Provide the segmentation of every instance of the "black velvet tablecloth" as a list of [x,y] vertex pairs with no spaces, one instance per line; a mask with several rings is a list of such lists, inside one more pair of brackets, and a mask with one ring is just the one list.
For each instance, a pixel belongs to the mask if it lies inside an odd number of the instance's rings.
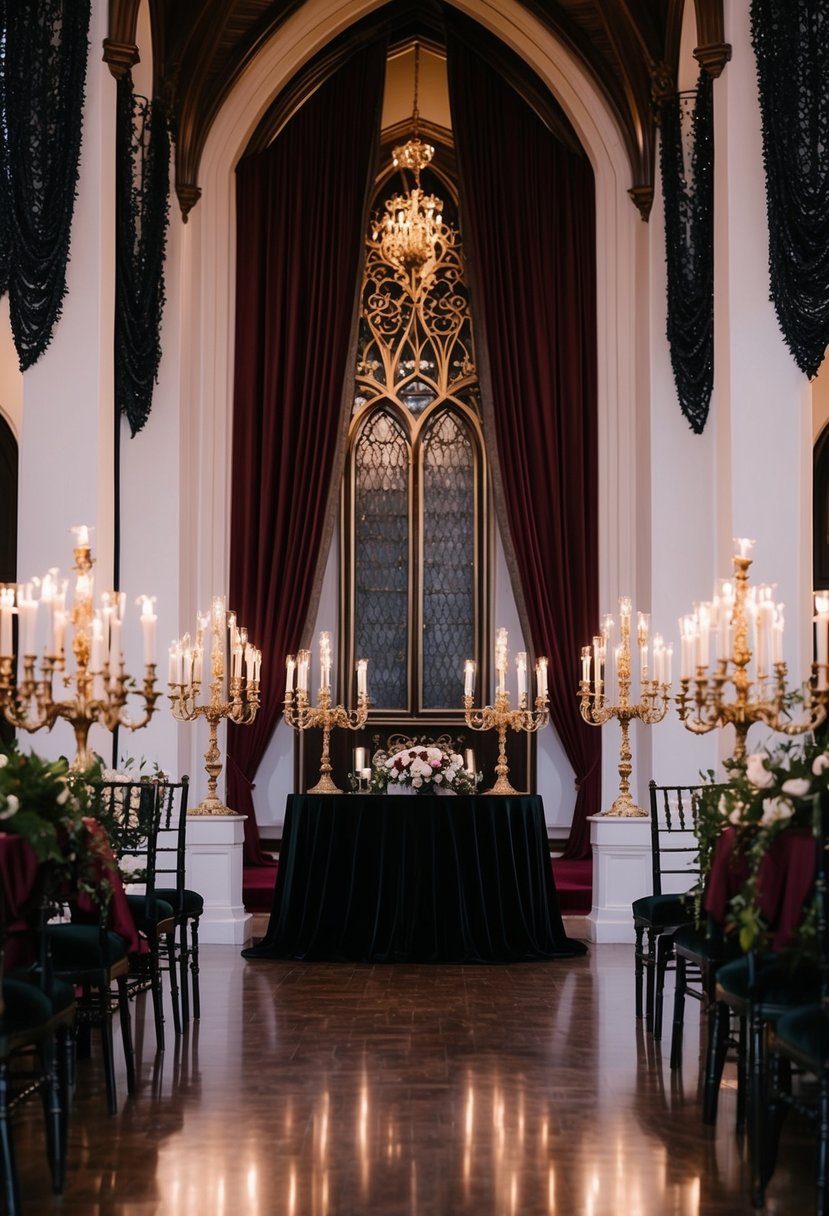
[[242,953],[248,959],[279,958],[338,961],[449,963],[497,963],[580,955],[585,949],[582,943],[566,938],[557,902],[542,802],[539,796],[392,797],[375,795],[291,795],[288,800],[273,907],[265,939]]

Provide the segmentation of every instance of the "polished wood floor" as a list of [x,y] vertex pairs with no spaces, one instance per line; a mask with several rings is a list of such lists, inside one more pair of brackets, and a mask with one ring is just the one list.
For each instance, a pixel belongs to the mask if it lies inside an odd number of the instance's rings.
[[[733,1072],[727,1074],[716,1131],[702,1126],[698,1096],[698,1011],[689,1008],[683,1077],[670,1076],[667,1041],[655,1046],[633,1015],[632,946],[593,946],[585,959],[512,966],[372,966],[243,961],[235,947],[202,947],[202,1018],[175,1044],[156,1059],[150,1009],[137,1019],[140,1091],[128,1100],[120,1072],[120,1114],[107,1119],[97,1054],[81,1063],[72,1117],[67,1185],[62,1199],[50,1195],[39,1106],[27,1102],[16,1125],[16,1138],[26,1214],[146,1216],[160,1212],[199,1216],[525,1216],[561,1216],[735,1216],[750,1212],[743,1144],[735,1137]],[[790,1122],[782,1160],[768,1193],[767,1213],[797,1216],[813,1211],[813,1157],[809,1130]]]

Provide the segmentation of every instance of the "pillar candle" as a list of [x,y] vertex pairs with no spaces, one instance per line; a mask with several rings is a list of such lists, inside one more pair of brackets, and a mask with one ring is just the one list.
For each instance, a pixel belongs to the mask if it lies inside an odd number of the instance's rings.
[[354,749],[354,768],[355,772],[360,773],[365,769],[366,751],[364,747],[358,747]]
[[140,619],[143,633],[144,655],[144,665],[154,664],[155,646],[155,633],[157,617],[153,610],[154,597],[140,596],[139,601],[142,607]]
[[474,776],[476,772],[475,754],[474,749],[466,748],[464,754],[464,763],[465,771],[471,775]]
[[357,673],[357,688],[358,698],[367,697],[367,673],[368,659],[361,659],[357,661],[356,669]]
[[526,703],[527,695],[527,657],[526,652],[519,652],[516,656],[516,666],[518,697],[518,701],[519,707],[523,707]]

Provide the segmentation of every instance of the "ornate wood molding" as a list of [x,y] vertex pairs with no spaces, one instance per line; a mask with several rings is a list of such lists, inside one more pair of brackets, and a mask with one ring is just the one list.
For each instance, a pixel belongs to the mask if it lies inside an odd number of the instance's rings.
[[103,61],[107,63],[112,74],[117,80],[123,78],[139,60],[139,51],[136,42],[136,31],[140,0],[109,0],[109,8],[108,37],[103,40]]
[[182,215],[183,222],[187,222],[190,210],[198,201],[202,192],[200,187],[195,184],[183,182],[176,180],[176,193]]
[[639,211],[641,217],[644,222],[648,221],[654,198],[654,184],[649,184],[635,185],[628,190],[628,194]]
[[727,43],[718,43],[698,46],[692,54],[713,79],[720,76],[727,62],[731,59],[732,49],[731,45]]

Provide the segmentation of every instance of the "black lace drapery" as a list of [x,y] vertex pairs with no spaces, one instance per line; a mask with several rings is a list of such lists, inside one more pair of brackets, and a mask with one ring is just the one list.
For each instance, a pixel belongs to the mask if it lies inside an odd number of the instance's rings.
[[8,289],[12,331],[21,371],[33,365],[49,344],[66,293],[66,267],[69,255],[70,233],[78,175],[91,0],[3,0],[0,10],[4,45],[0,63],[0,128],[0,225],[5,236],[0,237],[0,289]]
[[117,410],[127,416],[133,437],[145,425],[152,406],[152,396],[161,356],[160,332],[164,303],[164,264],[169,207],[169,138],[166,114],[160,100],[151,101],[134,94],[129,74],[118,82],[117,150],[115,368],[115,398]]
[[702,70],[689,114],[683,112],[688,99],[679,93],[661,103],[661,171],[665,216],[668,308],[667,331],[672,367],[680,406],[696,435],[702,433],[707,419],[713,386],[713,334],[714,330],[713,259],[713,93],[711,76]]
[[756,55],[766,177],[771,296],[783,335],[799,368],[810,378],[817,373],[829,342],[829,16],[824,5],[810,0],[751,0],[752,41]]

